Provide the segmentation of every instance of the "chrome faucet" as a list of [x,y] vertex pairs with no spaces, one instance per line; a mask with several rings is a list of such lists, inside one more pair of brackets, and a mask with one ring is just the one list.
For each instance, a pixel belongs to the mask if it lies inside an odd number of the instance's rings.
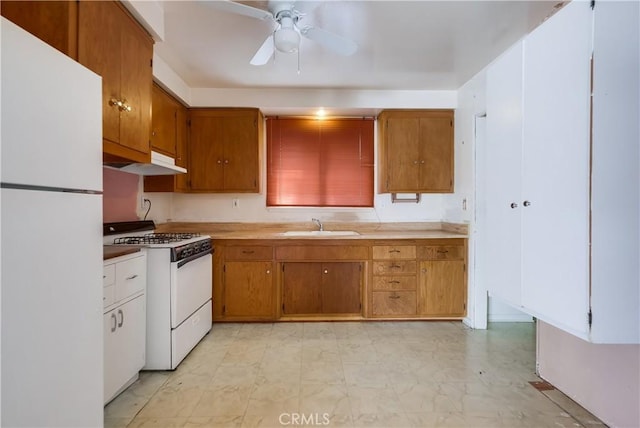
[[324,231],[322,222],[318,219],[316,218],[312,218],[312,221],[318,225],[319,229],[319,231]]

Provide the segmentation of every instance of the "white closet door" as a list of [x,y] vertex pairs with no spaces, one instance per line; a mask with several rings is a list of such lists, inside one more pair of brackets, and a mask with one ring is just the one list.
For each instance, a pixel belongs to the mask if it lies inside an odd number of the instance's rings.
[[485,160],[485,193],[480,202],[485,204],[485,244],[481,250],[485,266],[486,287],[491,296],[496,296],[513,305],[520,306],[522,301],[521,282],[521,209],[522,131],[522,82],[523,44],[519,42],[494,62],[487,70],[487,126]]
[[522,257],[523,303],[530,313],[556,326],[579,336],[586,337],[588,330],[587,316],[589,305],[588,255],[589,222],[590,70],[592,11],[588,2],[577,1],[570,3],[526,38],[524,49],[524,127],[522,204],[531,204],[522,208]]

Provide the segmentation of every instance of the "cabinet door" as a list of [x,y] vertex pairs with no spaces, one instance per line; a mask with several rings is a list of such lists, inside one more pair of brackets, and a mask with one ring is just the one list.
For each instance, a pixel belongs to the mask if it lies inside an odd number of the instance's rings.
[[464,278],[465,270],[464,261],[422,261],[420,264],[420,272],[418,290],[418,311],[419,315],[460,317],[465,315],[465,282]]
[[420,122],[420,118],[402,118],[390,117],[386,119],[386,123],[387,169],[387,191],[392,192],[410,191],[415,190],[418,186],[420,171],[419,148]]
[[213,116],[196,115],[192,115],[191,120],[190,137],[190,166],[188,170],[190,177],[190,186],[192,190],[200,191],[213,190],[222,190],[224,185],[224,154],[222,141],[224,137],[223,125],[225,118]]
[[120,100],[121,58],[121,50],[122,12],[116,2],[106,1],[86,2],[79,2],[78,55],[79,62],[102,77],[103,95],[103,139],[116,143],[120,142],[120,110],[115,106],[110,104],[110,100]]
[[588,332],[589,290],[589,205],[591,44],[592,10],[588,2],[572,2],[535,30],[525,40],[524,73],[524,128],[522,200],[531,204],[522,208],[522,263],[523,304],[534,315],[560,328],[585,336]]
[[104,372],[105,376],[104,393],[104,399],[109,400],[117,390],[123,386],[142,369],[145,363],[146,320],[145,307],[145,296],[141,295],[104,315]]
[[258,127],[256,114],[250,112],[241,116],[225,118],[223,135],[224,147],[224,190],[229,191],[258,191],[258,173],[259,169],[258,160]]
[[152,85],[152,70],[153,44],[150,38],[134,20],[123,14],[122,18],[122,46],[120,64],[121,62],[121,77],[120,96],[127,105],[131,106],[131,110],[121,112],[121,123],[120,144],[143,153],[149,153],[150,149],[149,139],[151,126]]
[[151,143],[152,148],[157,151],[164,154],[175,158],[177,145],[177,115],[178,105],[166,92],[156,85],[153,85],[152,98],[152,120]]
[[322,275],[322,312],[326,314],[355,314],[361,312],[361,264],[352,262],[321,263]]
[[[79,2],[78,53],[78,61],[102,77],[103,85],[103,139],[113,144],[105,144],[105,152],[110,155],[142,162],[148,161],[151,118],[151,105],[152,73],[151,64],[153,44],[151,39],[117,2],[107,1]],[[113,103],[117,101],[125,104],[126,110]]]
[[282,311],[283,315],[302,314],[318,314],[322,313],[322,273],[320,263],[306,262],[283,263],[282,297],[283,299]]
[[11,1],[3,0],[0,4],[0,11],[3,16],[70,57],[76,60],[77,56],[77,2],[69,1]]
[[419,120],[420,133],[419,134],[419,153],[418,157],[420,165],[420,169],[418,185],[419,190],[433,192],[453,192],[453,127],[452,118],[446,117],[426,117]]
[[[187,125],[188,117],[188,109],[179,103],[176,112],[176,150],[175,159],[176,165],[186,168],[188,168],[188,157],[189,155],[187,141],[188,143],[188,129]],[[190,173],[188,169],[187,174],[177,174],[175,177],[175,190],[186,191],[189,189],[189,181]]]
[[483,236],[485,244],[477,255],[478,261],[483,267],[486,287],[489,293],[517,307],[522,305],[521,270],[521,220],[522,202],[521,193],[522,181],[521,174],[522,168],[523,88],[522,84],[523,64],[523,43],[520,42],[502,55],[487,70],[487,103],[486,136],[484,151],[485,164],[483,169],[485,173],[484,192],[478,199],[478,208],[485,225]]
[[223,314],[227,317],[263,317],[272,318],[274,313],[273,265],[271,261],[255,261],[249,262],[236,261],[224,263],[224,293]]

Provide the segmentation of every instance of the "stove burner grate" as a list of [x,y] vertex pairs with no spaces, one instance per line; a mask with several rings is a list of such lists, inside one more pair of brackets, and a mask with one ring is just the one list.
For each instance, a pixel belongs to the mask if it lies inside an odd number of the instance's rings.
[[139,236],[133,236],[117,238],[114,240],[114,244],[165,244],[178,242],[200,236],[200,233],[150,233]]

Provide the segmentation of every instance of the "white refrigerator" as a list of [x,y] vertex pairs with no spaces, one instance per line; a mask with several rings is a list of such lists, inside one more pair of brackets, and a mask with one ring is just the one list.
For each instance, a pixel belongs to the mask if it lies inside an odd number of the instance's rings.
[[1,23],[1,158],[0,233],[1,365],[0,425],[8,427],[96,427],[103,425],[102,240],[102,145],[101,77],[2,18]]

